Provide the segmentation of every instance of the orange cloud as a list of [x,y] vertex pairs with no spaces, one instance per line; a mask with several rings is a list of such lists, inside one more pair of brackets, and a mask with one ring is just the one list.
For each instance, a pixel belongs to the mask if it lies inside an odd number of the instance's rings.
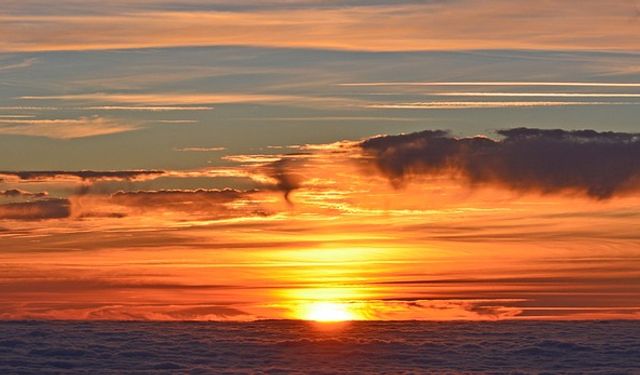
[[[173,108],[188,109],[191,107],[179,107],[180,105],[197,104],[221,104],[244,103],[274,102],[291,100],[295,98],[291,96],[276,95],[219,93],[221,94],[199,93],[168,93],[146,94],[118,94],[95,93],[91,94],[80,94],[45,96],[24,96],[19,99],[54,100],[98,101],[104,102],[127,103],[140,104],[158,106],[160,110],[168,108]],[[139,108],[152,109],[156,107],[136,107],[131,108]],[[108,106],[95,108],[111,108]],[[198,108],[209,108],[207,107],[195,107]]]
[[187,11],[183,12],[139,11],[102,14],[95,12],[89,15],[41,15],[15,14],[0,17],[3,35],[0,49],[6,51],[87,50],[187,46],[243,45],[254,46],[312,48],[375,51],[505,49],[596,50],[635,50],[640,41],[634,15],[636,11],[631,2],[573,1],[551,2],[529,2],[464,0],[460,1],[423,4],[337,7],[234,11]]
[[95,116],[90,117],[82,117],[75,119],[0,119],[0,134],[6,134],[36,136],[60,139],[71,139],[88,137],[118,133],[132,131],[139,128],[139,124],[130,122]]

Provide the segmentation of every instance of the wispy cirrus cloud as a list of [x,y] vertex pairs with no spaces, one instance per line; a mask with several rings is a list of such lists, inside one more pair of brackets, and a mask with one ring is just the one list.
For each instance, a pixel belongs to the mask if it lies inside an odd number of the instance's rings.
[[36,136],[60,139],[72,139],[119,133],[131,131],[139,129],[139,123],[97,116],[92,116],[88,117],[83,117],[67,119],[22,119],[16,118],[12,119],[0,118],[0,134]]
[[507,86],[534,87],[538,86],[543,87],[608,87],[619,88],[630,87],[628,88],[640,87],[640,83],[620,82],[595,82],[549,81],[451,81],[447,82],[445,81],[439,82],[436,81],[432,82],[363,82],[341,83],[337,86],[354,87],[366,87],[403,86]]
[[0,72],[16,69],[25,68],[31,67],[37,60],[36,58],[29,58],[20,62],[7,64],[3,65],[0,65]]
[[617,102],[595,101],[423,101],[419,102],[376,103],[365,105],[366,108],[390,109],[469,109],[488,108],[492,109],[499,108],[516,108],[539,107],[585,106],[604,106],[627,105],[640,105],[640,102]]
[[[287,101],[295,99],[298,97],[284,95],[256,94],[244,93],[156,93],[136,94],[114,93],[88,93],[86,94],[52,95],[42,96],[23,96],[18,99],[33,100],[53,100],[76,101],[90,101],[139,104],[146,106],[140,107],[136,106],[132,107],[124,107],[122,106],[114,107],[120,109],[135,108],[154,109],[154,105],[161,109],[165,108],[193,109],[190,107],[184,107],[184,105],[198,104],[218,104],[251,103]],[[114,109],[113,107],[107,106],[98,106],[90,108]]]
[[[15,99],[34,101],[49,101],[54,100],[65,104],[64,108],[91,109],[95,110],[166,111],[199,111],[215,109],[210,105],[237,104],[279,104],[319,107],[317,106],[338,106],[342,107],[346,104],[353,104],[358,100],[341,97],[336,97],[305,95],[293,95],[262,93],[220,92],[157,92],[155,93],[91,93],[52,95],[36,95],[22,96]],[[87,103],[93,105],[76,105],[79,103]],[[12,107],[16,110],[20,107]]]
[[224,147],[177,147],[179,148],[175,148],[172,150],[179,152],[218,152],[226,150],[226,148]]
[[79,107],[74,109],[87,110],[114,111],[129,111],[152,112],[182,111],[206,111],[213,110],[215,107],[207,106],[178,106],[174,105],[170,106],[166,105],[140,106],[135,106],[131,105],[127,106],[117,105],[106,105],[102,106],[95,106]]
[[479,92],[475,91],[469,92],[459,92],[445,92],[429,93],[429,95],[440,96],[465,97],[549,97],[572,98],[640,98],[640,93],[603,93],[581,92]]
[[398,4],[381,3],[376,6],[363,6],[356,3],[320,7],[313,3],[289,8],[249,6],[244,9],[210,9],[193,7],[178,11],[162,4],[152,7],[115,8],[103,13],[97,5],[75,14],[73,6],[64,14],[45,15],[26,7],[2,16],[3,34],[0,50],[14,51],[87,50],[189,46],[236,45],[381,51],[494,49],[609,50],[635,50],[639,42],[634,15],[636,10],[632,2],[568,1],[552,3],[527,3],[498,0],[487,1],[463,0],[463,1]]

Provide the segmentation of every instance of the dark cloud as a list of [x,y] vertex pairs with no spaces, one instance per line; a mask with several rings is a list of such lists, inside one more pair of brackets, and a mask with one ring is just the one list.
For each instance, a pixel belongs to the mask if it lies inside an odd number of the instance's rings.
[[176,320],[200,320],[204,318],[207,318],[215,320],[219,319],[236,318],[249,315],[247,313],[238,309],[226,306],[210,305],[212,306],[201,306],[179,309],[167,312],[166,314]]
[[64,178],[75,178],[88,181],[101,180],[133,180],[151,178],[157,177],[167,172],[160,170],[132,170],[110,171],[95,171],[91,170],[71,171],[57,171],[53,170],[51,171],[0,171],[0,176],[11,177],[17,178],[21,180],[48,180]]
[[258,190],[251,190],[244,191],[232,189],[212,190],[200,189],[196,190],[169,190],[147,191],[119,192],[110,196],[108,202],[125,208],[131,214],[143,214],[149,211],[156,211],[160,210],[164,212],[170,211],[212,219],[221,219],[241,216],[268,215],[257,203],[252,201],[250,196]]
[[33,202],[26,202],[12,203],[0,205],[0,219],[19,220],[38,220],[62,218],[69,217],[71,212],[69,199],[47,199]]
[[244,197],[253,191],[241,191],[233,189],[211,190],[199,189],[197,190],[165,190],[151,191],[117,192],[110,197],[114,203],[121,204],[128,206],[147,207],[160,206],[164,207],[179,208],[181,207],[186,209],[191,208],[196,204],[198,209],[202,209],[209,204],[218,205],[224,203],[228,203]]
[[143,289],[154,290],[176,290],[180,291],[195,290],[209,290],[233,288],[234,286],[210,284],[200,284],[194,285],[173,283],[117,280],[111,280],[92,277],[60,278],[56,278],[52,276],[46,275],[48,277],[32,278],[21,278],[17,280],[0,280],[0,286],[7,294],[32,293],[41,293],[62,292],[66,293],[75,292],[103,292],[113,290],[139,290]]
[[363,141],[360,145],[364,152],[381,172],[396,186],[401,186],[408,177],[419,175],[434,175],[450,173],[462,177],[472,184],[494,184],[518,191],[535,191],[543,193],[570,191],[580,192],[597,199],[607,199],[617,194],[640,189],[640,135],[636,134],[587,130],[569,131],[557,129],[552,130],[516,128],[498,131],[502,138],[498,140],[482,137],[454,138],[444,131],[429,131],[393,136],[382,136]]
[[17,189],[7,189],[9,190],[0,191],[0,196],[6,197],[9,198],[43,198],[47,196],[49,194],[46,192],[42,192],[34,193]]
[[[239,215],[269,215],[256,203],[251,201],[250,196],[258,190],[213,189],[209,190],[198,189],[196,190],[163,190],[141,191],[122,191],[109,195],[94,195],[86,193],[75,194],[67,199],[48,198],[40,193],[33,194],[17,190],[9,190],[0,192],[0,196],[16,197],[39,198],[39,200],[8,203],[0,205],[0,219],[25,220],[36,220],[73,217],[82,219],[100,217],[121,218],[134,214],[142,214],[152,211],[177,212],[214,218],[222,218],[235,217]],[[240,201],[237,207],[232,204]]]
[[270,164],[269,164],[267,173],[271,177],[276,180],[275,190],[276,189],[283,192],[285,200],[290,204],[291,204],[290,196],[291,192],[299,188],[301,184],[302,177],[293,171],[292,165],[295,161],[294,159],[284,158]]

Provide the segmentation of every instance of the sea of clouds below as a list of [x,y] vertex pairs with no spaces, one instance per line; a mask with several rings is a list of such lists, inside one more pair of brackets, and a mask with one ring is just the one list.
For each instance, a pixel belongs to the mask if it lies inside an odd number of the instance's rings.
[[330,326],[317,323],[289,321],[262,321],[247,323],[137,322],[65,322],[23,321],[0,323],[0,374],[49,374],[66,373],[99,374],[121,373],[134,374],[167,374],[172,373],[211,374],[263,373],[276,374],[301,373],[331,374],[340,373],[516,373],[555,374],[570,373],[631,374],[640,373],[640,321],[447,323],[427,322],[356,322]]

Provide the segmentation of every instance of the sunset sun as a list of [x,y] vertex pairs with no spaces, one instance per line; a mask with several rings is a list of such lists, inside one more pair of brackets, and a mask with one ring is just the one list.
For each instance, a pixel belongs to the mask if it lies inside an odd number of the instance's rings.
[[303,318],[305,320],[321,322],[335,322],[355,320],[359,317],[351,311],[350,312],[348,305],[340,303],[330,302],[314,302],[304,307]]

